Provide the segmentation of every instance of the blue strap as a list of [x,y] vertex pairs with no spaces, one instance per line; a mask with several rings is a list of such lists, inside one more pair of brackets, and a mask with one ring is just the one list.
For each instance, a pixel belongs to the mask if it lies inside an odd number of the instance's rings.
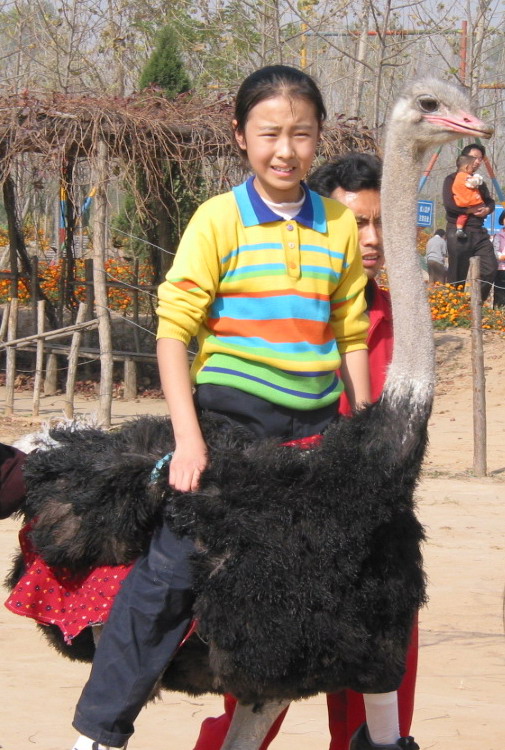
[[158,460],[152,470],[150,477],[150,482],[155,483],[159,478],[163,469],[169,464],[173,456],[173,452],[170,452]]

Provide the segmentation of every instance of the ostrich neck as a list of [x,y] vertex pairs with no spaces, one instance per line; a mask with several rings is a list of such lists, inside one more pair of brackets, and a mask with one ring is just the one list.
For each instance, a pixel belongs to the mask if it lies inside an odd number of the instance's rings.
[[386,143],[382,187],[382,211],[385,258],[393,310],[394,342],[393,357],[385,385],[385,393],[394,398],[406,397],[430,408],[434,382],[434,348],[431,316],[416,245],[417,187],[424,153],[417,152],[413,143],[407,143],[399,131],[399,126],[391,125]]

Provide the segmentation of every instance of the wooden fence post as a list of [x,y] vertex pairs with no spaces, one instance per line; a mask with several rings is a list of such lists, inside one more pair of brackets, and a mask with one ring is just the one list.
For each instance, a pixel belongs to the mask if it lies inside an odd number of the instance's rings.
[[[31,295],[32,317],[32,332],[38,332],[38,310],[39,292],[38,279],[39,273],[38,256],[34,254],[31,259],[30,289]],[[32,360],[35,371],[36,371],[37,365],[36,353]]]
[[[94,289],[93,266],[93,257],[86,257],[84,260],[85,284],[85,301],[87,308],[87,314],[88,318],[92,318],[94,309]],[[93,342],[93,336],[92,331],[84,331],[82,341],[84,347],[91,347]],[[91,365],[87,359],[82,370],[84,379],[91,379],[92,375]]]
[[[43,371],[44,347],[44,339],[42,338],[37,340],[36,350],[35,373],[32,413],[34,417],[39,416],[40,408],[40,396],[42,387]],[[37,304],[37,334],[44,333],[45,311],[45,300],[40,300]]]
[[47,357],[44,384],[44,396],[50,396],[55,394],[58,386],[57,379],[57,367],[58,363],[57,356],[54,352],[50,352]]
[[138,289],[139,283],[139,262],[138,258],[135,258],[134,263],[134,267],[133,284],[134,288],[132,291],[132,314],[134,326],[133,327],[133,331],[135,350],[138,354],[141,351],[139,335],[139,293]]
[[7,334],[8,325],[10,308],[10,303],[7,303],[4,308],[4,312],[0,326],[0,342],[5,341]]
[[[75,331],[72,338],[68,359],[68,363],[64,411],[65,415],[68,419],[72,419],[74,415],[74,397],[79,351],[82,335],[82,331]],[[76,324],[80,324],[86,320],[87,308],[86,303],[80,303],[76,319]]]
[[105,265],[107,241],[107,195],[106,191],[107,181],[107,143],[101,138],[98,142],[95,156],[94,175],[93,183],[96,187],[96,192],[94,200],[93,246],[94,293],[99,336],[101,370],[98,420],[101,425],[108,427],[111,423],[113,366],[112,349],[112,337],[110,316],[108,308]]
[[91,317],[93,309],[94,301],[94,287],[93,264],[93,258],[87,258],[84,260],[85,278],[85,302],[87,306],[88,316]]
[[33,325],[33,332],[37,331],[38,319],[38,311],[37,307],[38,299],[38,258],[36,255],[31,257],[31,272],[30,276],[31,298],[32,307]]
[[475,475],[481,477],[487,475],[487,439],[486,416],[485,381],[482,323],[482,306],[480,272],[480,257],[471,257],[470,264],[471,311],[472,374],[473,378],[473,425],[474,447],[473,470]]
[[[16,350],[15,346],[7,347],[6,356],[6,401],[4,411],[5,415],[12,416],[14,409],[14,391],[16,372]],[[7,337],[8,342],[16,339],[18,310],[18,298],[12,298],[10,304]]]
[[127,400],[135,399],[137,396],[137,366],[135,360],[130,357],[125,357],[124,364],[124,398]]
[[65,256],[62,256],[60,266],[60,277],[58,283],[58,297],[57,318],[59,327],[64,327],[64,318],[65,302],[67,291],[66,283],[67,271],[67,260]]

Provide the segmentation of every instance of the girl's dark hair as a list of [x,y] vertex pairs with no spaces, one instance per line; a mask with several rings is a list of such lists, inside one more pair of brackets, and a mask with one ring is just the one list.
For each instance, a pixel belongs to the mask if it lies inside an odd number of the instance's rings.
[[498,223],[503,226],[505,222],[505,210],[501,212],[498,219]]
[[321,125],[326,118],[327,114],[321,93],[314,80],[307,74],[302,71],[292,67],[281,65],[274,65],[261,68],[250,75],[243,81],[236,96],[235,113],[236,128],[237,132],[243,132],[250,112],[255,105],[262,101],[280,95],[285,95],[290,98],[302,98],[314,104],[317,119]]

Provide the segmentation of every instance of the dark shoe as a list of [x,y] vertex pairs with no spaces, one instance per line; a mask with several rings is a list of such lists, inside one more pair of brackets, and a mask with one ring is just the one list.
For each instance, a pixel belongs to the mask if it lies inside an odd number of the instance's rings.
[[467,235],[465,231],[463,229],[459,228],[455,232],[457,239],[462,240],[463,240],[467,239]]
[[373,743],[370,738],[366,724],[362,724],[354,734],[350,741],[349,750],[398,750],[399,748],[402,750],[419,750],[419,747],[412,736],[400,738],[395,744],[381,745]]

